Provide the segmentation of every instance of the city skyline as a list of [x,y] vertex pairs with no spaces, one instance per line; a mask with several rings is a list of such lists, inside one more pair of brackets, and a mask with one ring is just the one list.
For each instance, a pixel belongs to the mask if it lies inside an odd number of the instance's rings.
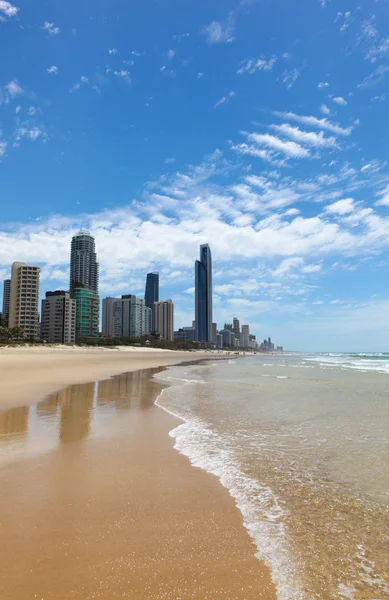
[[26,338],[40,339],[52,343],[74,343],[86,338],[97,338],[100,334],[104,338],[138,338],[152,334],[171,342],[177,338],[186,341],[195,341],[206,346],[252,349],[257,348],[255,335],[249,335],[249,325],[242,325],[241,331],[238,318],[234,316],[233,325],[224,324],[224,330],[218,330],[218,323],[213,321],[212,255],[209,244],[200,244],[200,260],[195,261],[194,319],[191,327],[174,327],[174,305],[172,299],[154,300],[159,297],[159,272],[147,273],[144,298],[138,298],[133,294],[124,294],[119,297],[100,298],[98,292],[98,266],[95,240],[89,231],[81,230],[71,238],[69,290],[49,290],[41,301],[41,314],[38,308],[40,293],[40,267],[19,262],[13,262],[11,280],[3,280],[4,287],[1,324],[7,328],[8,311],[10,327],[20,327],[25,330]]

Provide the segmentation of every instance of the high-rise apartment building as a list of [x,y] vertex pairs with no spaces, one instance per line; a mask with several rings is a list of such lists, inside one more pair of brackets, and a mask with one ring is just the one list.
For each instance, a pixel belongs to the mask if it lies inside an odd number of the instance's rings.
[[172,341],[174,337],[174,307],[173,303],[171,299],[162,301],[158,302],[155,302],[154,306],[155,328],[155,332],[160,335],[162,339]]
[[39,295],[39,288],[40,268],[37,266],[31,266],[21,262],[14,262],[12,266],[10,293],[9,323],[9,327],[19,327],[24,330],[26,339],[39,339],[39,315],[38,311]]
[[242,325],[241,342],[241,346],[246,349],[249,348],[249,338],[250,334],[249,325]]
[[145,295],[145,305],[152,310],[152,331],[156,330],[155,329],[155,319],[154,308],[155,302],[159,302],[159,273],[148,273],[146,278]]
[[10,302],[11,285],[11,281],[12,280],[8,279],[3,281],[3,304],[2,313],[3,323],[5,327],[8,327],[9,320]]
[[216,345],[217,343],[217,323],[212,323],[212,344]]
[[212,260],[210,248],[208,244],[200,245],[200,260],[195,262],[195,316],[196,338],[199,342],[212,343]]
[[233,321],[233,331],[235,335],[235,339],[238,341],[240,341],[240,322],[238,318],[234,316]]
[[115,328],[116,304],[118,300],[117,298],[107,297],[102,300],[102,335],[105,337],[116,337]]
[[152,324],[152,310],[146,306],[144,300],[138,298],[133,294],[124,295],[120,298],[107,298],[103,299],[102,324],[102,332],[104,337],[141,337],[150,333]]
[[97,292],[81,287],[77,287],[73,289],[72,297],[75,301],[76,305],[76,318],[75,335],[76,341],[85,337],[96,337],[99,332],[99,298]]
[[77,235],[73,236],[71,243],[70,268],[70,292],[73,296],[73,290],[78,287],[93,291],[98,294],[99,268],[97,260],[95,245],[95,241],[88,231],[81,230]]
[[45,299],[42,300],[41,319],[41,339],[50,343],[71,344],[75,343],[76,321],[76,301],[70,298],[69,293],[62,291],[46,292]]
[[95,245],[95,241],[88,231],[81,230],[77,235],[73,236],[71,243],[70,266],[70,297],[76,301],[76,339],[84,337],[94,337],[98,335],[99,329],[99,298],[98,294],[99,272],[99,267],[97,260]]

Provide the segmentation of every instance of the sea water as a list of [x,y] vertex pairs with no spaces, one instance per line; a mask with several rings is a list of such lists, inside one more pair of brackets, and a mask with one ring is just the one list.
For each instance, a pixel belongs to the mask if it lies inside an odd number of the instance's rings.
[[159,397],[157,404],[183,419],[184,423],[171,432],[177,449],[191,460],[192,464],[216,475],[234,498],[243,518],[245,526],[256,543],[258,557],[269,564],[279,600],[331,599],[380,600],[389,599],[389,355],[379,354],[357,355],[328,354],[309,356],[255,356],[207,363],[203,365],[173,367],[156,377],[170,384]]

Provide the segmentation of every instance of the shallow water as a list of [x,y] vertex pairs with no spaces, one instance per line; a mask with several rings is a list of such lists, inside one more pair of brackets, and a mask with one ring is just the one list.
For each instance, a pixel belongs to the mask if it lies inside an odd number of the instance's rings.
[[230,491],[243,515],[245,524],[257,544],[258,554],[271,567],[280,600],[305,599],[334,599],[381,600],[389,598],[389,355],[324,355],[323,356],[255,357],[220,362],[212,365],[171,368],[157,377],[170,383],[172,387],[165,389],[158,401],[159,405],[187,421],[172,432],[178,450],[187,455],[193,463],[217,475]]

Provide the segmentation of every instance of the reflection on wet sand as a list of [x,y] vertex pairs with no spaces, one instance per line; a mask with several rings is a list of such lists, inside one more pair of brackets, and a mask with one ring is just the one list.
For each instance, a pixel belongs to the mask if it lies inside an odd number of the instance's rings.
[[140,408],[144,410],[150,409],[153,405],[157,395],[161,389],[161,385],[156,383],[152,380],[152,376],[161,369],[151,369],[149,370],[139,371],[120,375],[111,379],[105,380],[98,383],[97,404],[100,406],[105,406],[113,403],[118,410],[133,408]]
[[118,411],[133,409],[148,410],[153,407],[156,398],[161,389],[161,385],[152,379],[153,375],[162,369],[150,369],[141,371],[126,373],[104,381],[70,386],[60,392],[50,395],[30,410],[30,407],[21,407],[8,410],[0,413],[0,442],[17,442],[19,447],[21,441],[27,441],[30,429],[31,437],[37,438],[50,437],[51,443],[44,446],[45,450],[55,448],[58,442],[66,444],[78,442],[90,435],[92,419],[98,427],[112,408]]
[[29,407],[17,407],[4,412],[0,412],[0,442],[8,442],[12,440],[16,437],[21,438],[27,436],[29,415]]

